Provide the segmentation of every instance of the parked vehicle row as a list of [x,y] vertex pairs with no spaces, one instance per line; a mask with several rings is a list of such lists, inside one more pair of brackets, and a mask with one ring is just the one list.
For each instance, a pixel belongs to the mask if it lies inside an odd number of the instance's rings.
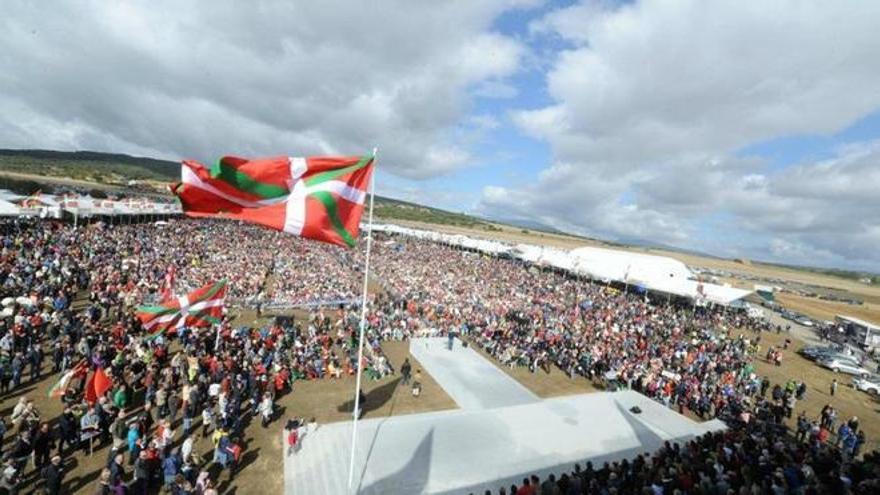
[[803,326],[810,327],[817,326],[817,322],[805,315],[801,313],[783,308],[780,312],[780,315],[784,318],[799,324]]
[[840,345],[822,346],[817,346],[805,346],[797,352],[809,360],[816,361],[822,358],[837,356],[845,356],[844,348]]

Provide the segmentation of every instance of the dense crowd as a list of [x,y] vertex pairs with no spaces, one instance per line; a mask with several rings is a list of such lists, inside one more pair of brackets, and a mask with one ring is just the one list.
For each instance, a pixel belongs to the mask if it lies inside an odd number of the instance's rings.
[[[230,279],[231,299],[246,299],[265,290],[277,259],[290,266],[299,261],[300,270],[288,273],[295,282],[278,282],[286,294],[299,297],[296,286],[332,273],[344,253],[321,253],[322,247],[248,226],[206,221],[161,225],[89,226],[74,230],[70,226],[48,222],[5,222],[0,225],[0,297],[5,305],[0,325],[0,371],[4,393],[16,394],[28,383],[38,380],[49,364],[54,374],[82,368],[59,398],[65,409],[56,422],[42,414],[24,394],[1,428],[13,436],[11,448],[3,449],[5,462],[0,487],[11,492],[42,477],[47,492],[60,494],[64,458],[81,449],[87,452],[109,443],[111,453],[98,481],[100,493],[145,493],[162,485],[175,493],[214,493],[210,486],[216,475],[200,468],[210,464],[233,475],[245,449],[242,432],[253,417],[265,426],[274,419],[276,397],[291,390],[292,381],[353,373],[357,366],[353,338],[357,312],[343,309],[316,310],[305,324],[295,326],[233,327],[227,319],[220,328],[184,328],[171,335],[147,336],[132,312],[141,301],[158,298],[173,266],[176,294],[222,278]],[[393,371],[375,338],[363,357],[367,376],[378,379]],[[93,402],[86,401],[87,376],[101,369],[113,384]],[[214,447],[208,463],[194,448],[199,439],[210,437]],[[346,279],[338,276],[339,284],[324,284],[328,297],[339,297]],[[316,291],[310,297],[324,297]]]
[[[363,261],[361,250],[344,250],[233,222],[181,220],[163,224],[73,226],[50,222],[0,222],[0,300],[0,381],[3,393],[21,397],[1,426],[0,445],[4,461],[0,487],[12,493],[39,480],[48,493],[63,493],[64,460],[78,451],[110,445],[108,460],[98,479],[98,493],[143,493],[163,487],[175,494],[212,494],[221,470],[231,478],[249,453],[244,431],[255,418],[264,427],[276,419],[275,401],[299,380],[333,379],[363,368],[368,379],[379,379],[395,372],[380,343],[429,335],[462,334],[506,366],[525,366],[534,372],[556,366],[568,375],[630,387],[668,405],[747,424],[750,415],[770,414],[776,423],[793,409],[775,408],[798,400],[799,383],[772,394],[750,365],[760,337],[735,334],[739,328],[761,329],[763,324],[737,313],[653,303],[646,297],[522,263],[396,236],[376,236],[363,362],[357,363],[358,307],[346,304],[319,305],[293,325],[235,326],[228,317],[218,328],[185,328],[159,337],[147,336],[132,313],[137,304],[158,299],[171,280],[176,294],[225,278],[229,281],[230,301],[239,304],[309,304],[356,299]],[[561,493],[591,493],[632,492],[626,484],[607,485],[613,476],[643,485],[685,470],[695,486],[702,486],[701,472],[716,482],[734,470],[733,488],[746,486],[743,457],[732,456],[724,447],[728,441],[754,458],[757,451],[733,434],[703,439],[681,450],[665,449],[654,456],[597,470],[574,492],[558,479]],[[58,418],[44,417],[21,390],[48,370],[55,376],[82,369],[58,395],[65,408]],[[823,417],[816,433],[833,431],[848,459],[857,457],[865,436],[847,422],[848,433]],[[91,402],[86,396],[87,376],[103,370],[111,385]],[[704,449],[726,454],[706,472],[686,461]],[[806,442],[786,454],[803,463]],[[199,451],[199,440],[210,437],[211,451]],[[764,458],[780,458],[772,441]]]
[[592,380],[612,378],[661,402],[687,407],[703,417],[713,417],[758,385],[750,360],[757,343],[740,335],[733,337],[734,328],[762,329],[766,324],[735,312],[706,311],[648,302],[645,298],[603,286],[586,283],[568,274],[525,266],[518,262],[460,251],[436,244],[400,239],[393,244],[383,243],[378,250],[376,272],[394,298],[403,302],[404,310],[387,311],[388,305],[374,305],[375,311],[384,311],[371,323],[382,335],[401,336],[455,332],[465,334],[506,366],[527,366],[533,371],[556,366],[572,377],[579,375]]

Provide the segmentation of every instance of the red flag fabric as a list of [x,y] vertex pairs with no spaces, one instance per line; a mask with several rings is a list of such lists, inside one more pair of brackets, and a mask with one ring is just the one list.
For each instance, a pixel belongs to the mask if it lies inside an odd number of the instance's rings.
[[98,368],[87,380],[85,388],[85,399],[89,404],[93,404],[97,402],[99,398],[103,396],[112,386],[112,381],[102,368]]
[[109,390],[112,388],[112,381],[102,368],[98,368],[95,373],[93,383],[96,396],[100,398]]
[[160,291],[160,299],[164,301],[171,298],[173,294],[173,289],[176,271],[175,265],[171,265],[167,268],[164,280],[163,285]]
[[94,388],[95,376],[93,373],[87,380],[85,387],[85,399],[87,403],[92,404],[96,403],[98,398]]
[[374,157],[369,155],[361,157],[280,157],[252,160],[235,157],[222,157],[215,166],[209,168],[195,161],[183,161],[181,182],[170,186],[187,215],[232,218],[263,225],[278,230],[324,242],[353,247],[356,243],[368,187],[372,174]]

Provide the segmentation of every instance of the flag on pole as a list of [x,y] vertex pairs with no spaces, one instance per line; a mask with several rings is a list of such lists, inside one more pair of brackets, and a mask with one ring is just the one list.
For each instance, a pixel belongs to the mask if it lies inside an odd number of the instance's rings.
[[224,280],[215,283],[206,285],[186,295],[167,299],[156,305],[142,305],[137,308],[137,316],[143,327],[153,337],[171,328],[192,327],[205,327],[215,324],[219,324],[221,320],[226,290],[226,281]]
[[99,398],[103,396],[112,386],[112,381],[106,374],[102,368],[99,368],[88,378],[85,389],[85,399],[89,404],[93,404],[97,402]]
[[88,373],[88,367],[85,361],[80,361],[77,365],[65,372],[58,381],[51,388],[48,393],[48,398],[55,398],[62,397],[66,392],[71,382],[75,378],[80,378],[85,377]]
[[172,192],[178,197],[185,213],[190,216],[231,218],[259,224],[281,231],[324,242],[353,247],[359,234],[359,226],[373,168],[373,154],[361,157],[280,157],[250,160],[236,157],[223,157],[211,168],[194,161],[184,161],[182,165],[182,181],[171,186]]

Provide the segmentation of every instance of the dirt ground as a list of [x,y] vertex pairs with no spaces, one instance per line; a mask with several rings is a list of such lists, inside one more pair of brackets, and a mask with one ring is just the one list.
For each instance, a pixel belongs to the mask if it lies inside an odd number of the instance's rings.
[[[299,381],[294,383],[293,390],[277,400],[278,412],[274,421],[265,429],[256,421],[246,427],[241,468],[232,481],[226,471],[219,475],[219,489],[221,494],[281,494],[283,489],[282,454],[282,428],[287,419],[293,417],[316,418],[319,423],[350,420],[351,414],[355,377],[343,377],[337,380]],[[365,379],[362,384],[366,399],[364,418],[417,413],[456,408],[456,404],[428,374],[422,369],[422,394],[417,399],[411,395],[409,387],[399,385],[399,374],[376,381]],[[66,474],[63,493],[93,493],[101,470],[106,464],[110,445],[96,446],[92,455],[80,452],[65,459]],[[48,375],[51,365],[47,363],[41,378],[33,383],[26,382],[13,394],[6,394],[0,401],[0,414],[7,418],[21,395],[32,399],[43,418],[56,418],[62,411],[61,400],[47,398],[48,391],[57,380],[57,375]],[[397,369],[408,356],[414,371],[422,368],[417,360],[409,355],[409,342],[387,342],[383,346],[390,363]],[[211,462],[212,446],[209,437],[197,440],[195,451],[205,459],[204,468]],[[27,469],[22,494],[34,493],[39,485],[31,462]],[[14,434],[10,431],[5,436],[5,446],[11,447]],[[194,429],[201,432],[199,419],[194,421]],[[181,428],[180,419],[174,428]]]
[[777,293],[776,300],[785,307],[805,314],[816,319],[833,321],[837,315],[845,315],[865,320],[871,322],[880,322],[880,304],[870,303],[859,305],[852,305],[840,302],[828,301],[791,294],[783,293]]

